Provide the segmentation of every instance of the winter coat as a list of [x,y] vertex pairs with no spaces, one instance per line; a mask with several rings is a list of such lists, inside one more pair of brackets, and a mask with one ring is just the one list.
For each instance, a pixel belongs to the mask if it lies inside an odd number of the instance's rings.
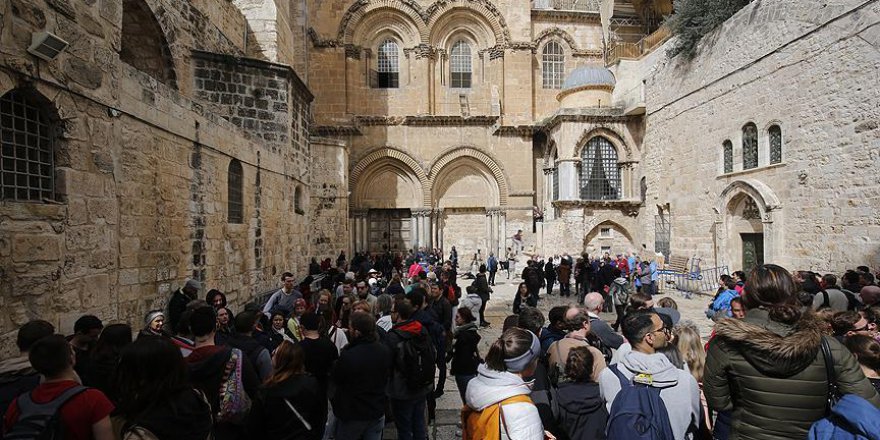
[[470,309],[474,317],[479,318],[479,311],[482,305],[483,301],[479,295],[475,293],[469,293],[460,300],[459,308],[466,308]]
[[490,294],[492,291],[488,284],[488,282],[485,273],[478,273],[472,285],[477,289],[477,294],[484,300],[482,301],[486,301],[490,298]]
[[535,307],[537,306],[537,302],[533,296],[529,296],[524,299],[518,292],[514,300],[513,307],[513,313],[518,315],[524,306]]
[[[321,393],[319,384],[315,378],[307,374],[299,374],[291,377],[279,384],[261,389],[260,394],[261,398],[255,402],[250,420],[250,438],[268,438],[282,440],[316,440],[322,438],[323,429],[326,422],[326,410],[320,405],[313,404],[325,398]],[[287,405],[292,405],[304,420],[313,428],[309,430]]]
[[146,440],[150,439],[167,440],[185,439],[206,440],[210,438],[213,422],[211,409],[203,394],[191,388],[186,388],[169,397],[164,403],[151,406],[141,413],[130,418],[120,417],[123,434],[123,440]]
[[451,363],[450,374],[455,375],[476,375],[478,366],[481,361],[478,351],[478,345],[481,339],[477,327],[476,323],[468,323],[456,328]]
[[[832,419],[826,418],[815,423],[811,428],[807,440],[863,440],[880,438],[880,411],[861,397],[851,395],[844,395],[841,399],[832,409]],[[836,420],[841,420],[846,423],[842,424]]]
[[561,264],[556,269],[559,282],[562,284],[569,284],[571,276],[571,266],[567,264]]
[[0,410],[4,415],[9,405],[20,395],[26,392],[30,392],[39,385],[40,379],[40,375],[34,370],[29,361],[27,356],[21,356],[0,361]]
[[[221,346],[208,346],[195,349],[186,359],[191,383],[193,387],[203,392],[211,406],[213,415],[218,412],[220,400],[219,392],[221,383],[225,378],[225,369],[232,352],[229,347]],[[251,399],[256,397],[259,384],[259,379],[246,355],[242,359],[242,380],[245,391]]]
[[859,395],[876,406],[880,405],[880,398],[849,351],[834,338],[823,336],[823,327],[815,315],[807,314],[794,326],[771,321],[767,309],[751,309],[743,320],[723,319],[716,326],[716,336],[709,344],[703,384],[708,406],[715,411],[732,411],[732,427],[730,439],[804,439],[811,425],[825,415],[827,384],[824,360],[820,350],[821,338],[825,337],[831,349],[837,381],[842,393]]
[[[479,411],[514,396],[521,395],[527,395],[531,393],[531,382],[524,382],[521,377],[513,373],[496,371],[489,368],[484,363],[478,367],[478,375],[468,383],[465,400],[467,405],[474,410]],[[544,429],[536,406],[531,403],[511,403],[503,406],[503,414],[506,430],[502,429],[501,440],[544,440]]]
[[336,390],[331,399],[334,413],[338,419],[345,421],[367,421],[376,420],[383,416],[387,402],[386,386],[390,376],[392,363],[390,350],[383,343],[363,338],[355,338],[343,349],[331,373],[331,381]]
[[552,389],[552,407],[554,419],[556,426],[553,430],[559,440],[604,440],[608,414],[607,410],[600,395],[599,384],[591,382],[562,382],[557,389]]
[[408,387],[404,373],[397,361],[398,354],[398,344],[404,340],[404,337],[414,337],[421,335],[430,341],[430,336],[426,330],[419,321],[413,320],[407,320],[393,325],[392,329],[387,335],[384,342],[387,345],[392,359],[391,364],[392,372],[387,387],[387,394],[390,398],[400,400],[413,400],[426,397],[427,393],[433,390],[433,385],[428,385],[421,389],[413,390]]

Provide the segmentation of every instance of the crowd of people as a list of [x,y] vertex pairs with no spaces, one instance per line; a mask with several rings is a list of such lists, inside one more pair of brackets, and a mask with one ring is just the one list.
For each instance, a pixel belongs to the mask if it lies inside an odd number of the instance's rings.
[[[398,256],[358,254],[349,262],[342,253],[336,262],[312,260],[308,275],[300,279],[287,272],[280,277],[281,287],[262,301],[233,311],[222,292],[211,288],[201,300],[202,283],[191,279],[171,295],[166,309],[147,312],[141,328],[119,323],[105,325],[99,317],[87,315],[75,321],[73,336],[59,336],[51,323],[35,320],[20,327],[17,340],[20,356],[0,362],[0,405],[3,439],[43,438],[46,433],[64,432],[64,439],[381,439],[387,423],[395,424],[398,439],[425,439],[449,374],[456,383],[462,403],[460,437],[471,440],[620,439],[825,439],[847,432],[873,439],[880,435],[880,335],[880,290],[867,267],[848,272],[841,277],[789,271],[771,264],[723,277],[705,313],[715,324],[707,342],[694,322],[683,320],[672,297],[656,298],[656,263],[632,256],[531,259],[523,270],[512,313],[485,353],[480,350],[495,273],[504,266],[491,254],[469,271],[474,280],[461,290],[457,257],[444,259],[439,251],[420,251]],[[572,303],[542,311],[540,289],[568,297],[570,280],[578,281]]]

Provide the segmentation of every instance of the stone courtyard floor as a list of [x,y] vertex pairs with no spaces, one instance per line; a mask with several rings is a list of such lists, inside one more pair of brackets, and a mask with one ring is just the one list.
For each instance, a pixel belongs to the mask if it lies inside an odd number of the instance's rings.
[[[503,272],[499,272],[493,294],[486,311],[486,316],[492,325],[488,328],[481,329],[480,353],[484,356],[493,341],[500,336],[504,319],[512,313],[512,307],[516,286],[522,281],[518,278],[509,280],[505,279]],[[444,394],[437,402],[436,421],[428,427],[429,438],[433,440],[454,440],[460,437],[459,417],[462,404],[454,378],[448,374],[444,390]],[[697,325],[705,340],[712,330],[712,322],[706,318],[703,312],[710,298],[697,295],[688,300],[680,292],[664,293],[654,295],[655,302],[667,295],[676,301],[683,320],[691,320]],[[558,297],[558,285],[553,295],[548,298],[542,289],[541,299],[538,306],[545,314],[554,306],[576,302],[576,297],[566,298]],[[384,439],[398,439],[393,423],[386,425]],[[614,314],[602,314],[603,319],[613,321]],[[459,280],[463,287],[469,285],[470,280]]]

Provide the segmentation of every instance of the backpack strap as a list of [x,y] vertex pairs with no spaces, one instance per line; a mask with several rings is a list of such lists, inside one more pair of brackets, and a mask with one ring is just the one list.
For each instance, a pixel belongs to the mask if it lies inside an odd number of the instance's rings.
[[633,385],[630,379],[626,378],[619,369],[618,364],[613,364],[607,367],[616,375],[620,382],[622,388],[628,387]]
[[64,404],[77,395],[87,390],[89,388],[81,385],[76,385],[66,390],[54,399],[48,402],[40,404],[34,402],[31,393],[25,393],[18,398],[17,402],[19,413],[19,419],[23,415],[33,413],[38,411],[47,413],[51,410],[52,414],[57,413]]
[[829,295],[827,291],[823,289],[821,292],[823,296],[823,302],[821,307],[825,308],[826,307],[830,307],[830,300]]
[[34,402],[32,396],[32,392],[24,393],[16,399],[19,412],[18,419],[7,432],[4,439],[9,440],[32,440],[34,432],[41,432],[49,426],[51,420],[56,419],[62,407],[73,398],[90,388],[80,385],[76,385],[66,390],[52,400],[42,404]]

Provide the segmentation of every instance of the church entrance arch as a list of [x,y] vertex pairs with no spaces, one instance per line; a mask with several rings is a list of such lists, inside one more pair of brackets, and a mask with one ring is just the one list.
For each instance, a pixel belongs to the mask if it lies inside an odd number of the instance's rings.
[[773,261],[779,251],[780,241],[776,236],[779,229],[777,212],[780,206],[777,198],[770,188],[760,182],[752,180],[739,180],[733,182],[721,193],[716,210],[720,218],[716,222],[716,241],[717,253],[720,264],[729,265],[731,270],[742,270],[747,272],[756,266]]
[[602,257],[607,253],[609,256],[613,257],[618,254],[623,254],[633,251],[634,247],[631,234],[622,226],[612,221],[604,221],[592,229],[584,238],[584,251],[588,253],[591,257],[595,256]]

